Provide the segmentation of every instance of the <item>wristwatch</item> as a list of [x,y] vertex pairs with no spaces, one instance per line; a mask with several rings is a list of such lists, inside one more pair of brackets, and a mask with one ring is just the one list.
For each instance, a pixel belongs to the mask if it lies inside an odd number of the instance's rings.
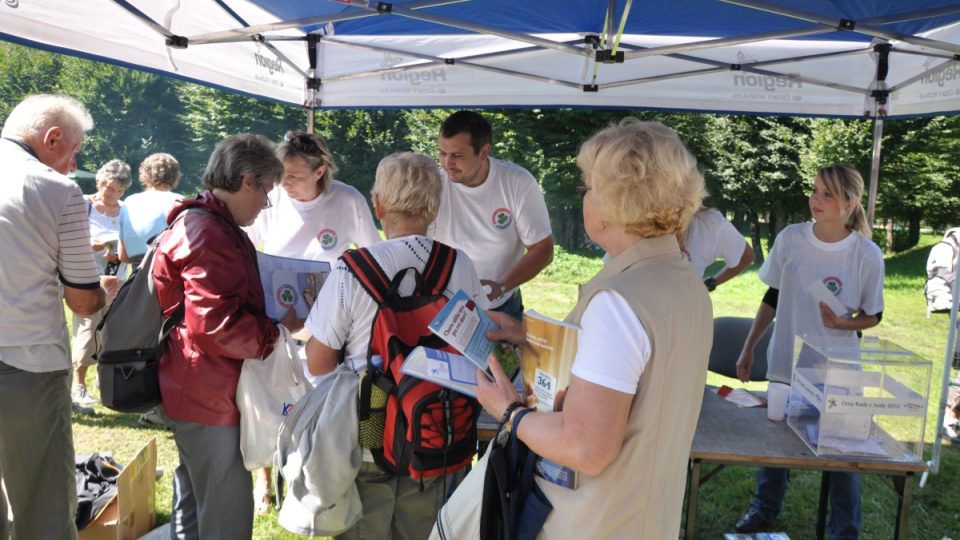
[[708,291],[711,292],[715,290],[717,286],[717,280],[712,276],[705,279],[704,283]]
[[503,298],[508,291],[509,290],[504,281],[498,281],[497,284],[500,290],[500,292],[497,298],[498,299]]

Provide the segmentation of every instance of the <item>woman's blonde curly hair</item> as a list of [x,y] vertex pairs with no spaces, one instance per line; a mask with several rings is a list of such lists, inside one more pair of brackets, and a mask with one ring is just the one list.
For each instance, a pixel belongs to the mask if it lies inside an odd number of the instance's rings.
[[621,226],[630,234],[644,238],[672,234],[685,230],[706,195],[704,180],[697,168],[697,162],[673,130],[658,122],[642,121],[632,117],[628,117],[597,132],[581,146],[576,163],[582,171],[584,181],[591,191],[598,213],[608,222]]

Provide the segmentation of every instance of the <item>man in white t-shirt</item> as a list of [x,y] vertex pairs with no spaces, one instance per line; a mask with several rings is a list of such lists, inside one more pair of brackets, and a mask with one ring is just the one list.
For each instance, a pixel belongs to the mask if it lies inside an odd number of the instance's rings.
[[471,258],[482,284],[490,289],[487,293],[492,309],[505,312],[519,319],[524,311],[518,287],[536,276],[551,262],[553,254],[553,237],[546,205],[537,180],[525,169],[517,165],[490,157],[492,127],[482,116],[472,111],[459,111],[449,116],[441,125],[439,137],[439,160],[444,173],[444,187],[439,214],[427,233],[433,238],[464,251]]
[[[91,246],[86,204],[79,187],[63,175],[76,168],[75,158],[86,132],[93,126],[91,117],[79,102],[66,96],[36,95],[28,97],[13,109],[3,126],[0,155],[4,179],[0,182],[0,250],[6,254],[0,274],[0,386],[0,472],[16,525],[17,538],[76,538],[75,516],[77,507],[71,414],[69,337],[66,330],[63,301],[78,315],[92,316],[106,304],[105,286],[113,293],[117,288],[116,276],[99,276]],[[0,539],[8,536],[6,504],[0,505]]]
[[736,276],[753,263],[755,256],[753,249],[736,228],[716,209],[703,207],[695,214],[682,239],[681,243],[683,252],[688,258],[698,276],[703,277],[708,266],[718,259],[723,259],[724,267],[718,272],[703,279],[704,283],[711,292],[718,286]]

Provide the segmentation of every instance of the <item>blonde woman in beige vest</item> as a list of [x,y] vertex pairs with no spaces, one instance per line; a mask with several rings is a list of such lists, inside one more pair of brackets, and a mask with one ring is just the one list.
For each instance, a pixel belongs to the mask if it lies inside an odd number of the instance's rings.
[[[581,289],[579,301],[566,320],[582,327],[570,385],[560,412],[540,413],[515,405],[521,399],[495,359],[490,360],[494,383],[478,376],[478,399],[496,419],[506,415],[519,438],[536,454],[579,472],[580,481],[575,491],[536,478],[553,507],[539,538],[676,538],[679,531],[687,460],[700,409],[709,350],[712,342],[712,309],[708,292],[681,252],[675,234],[687,226],[706,193],[694,159],[674,132],[661,124],[628,118],[597,133],[582,145],[576,162],[583,172],[583,215],[586,233],[611,256],[604,268]],[[501,337],[520,344],[525,337],[522,327],[503,316],[496,319],[503,328]]]

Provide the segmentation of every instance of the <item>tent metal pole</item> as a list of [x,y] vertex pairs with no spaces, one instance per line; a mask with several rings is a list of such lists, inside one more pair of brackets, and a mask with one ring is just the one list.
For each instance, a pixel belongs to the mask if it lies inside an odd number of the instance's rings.
[[[960,354],[957,347],[958,333],[960,329],[960,322],[958,322],[958,303],[960,303],[960,287],[955,283],[953,287],[953,299],[950,314],[950,323],[941,386],[940,398],[938,402],[939,410],[937,418],[937,423],[931,458],[928,462],[928,471],[923,474],[920,481],[920,486],[923,487],[929,473],[937,474],[939,469],[943,432],[943,426],[950,384],[950,377],[954,354]],[[955,269],[960,263],[960,252],[957,252],[954,264]]]
[[872,230],[875,219],[875,212],[881,153],[881,145],[883,133],[884,116],[878,113],[874,115],[873,144],[869,185],[867,216],[868,225]]
[[[269,23],[222,31],[200,34],[189,37],[190,44],[200,44],[221,43],[241,41],[249,41],[253,35],[310,26],[318,26],[333,22],[338,22],[378,16],[379,12],[375,10],[368,10],[326,15],[317,17],[309,17],[273,23]],[[421,9],[461,2],[465,0],[428,0],[424,1],[407,3],[404,6],[408,9]],[[113,0],[119,3],[121,0]]]
[[307,34],[307,50],[309,67],[305,81],[305,100],[304,104],[307,114],[307,121],[306,132],[312,134],[315,132],[315,111],[317,100],[317,92],[319,91],[320,81],[316,76],[318,62],[320,34]]
[[[857,21],[844,19],[840,20],[786,7],[780,6],[757,0],[721,0],[721,1],[783,16],[815,23],[829,25],[838,30],[855,32],[883,39],[901,41],[919,46],[956,53],[960,53],[960,46],[954,44],[887,30],[870,24],[871,20]],[[950,6],[953,11],[957,6]]]

